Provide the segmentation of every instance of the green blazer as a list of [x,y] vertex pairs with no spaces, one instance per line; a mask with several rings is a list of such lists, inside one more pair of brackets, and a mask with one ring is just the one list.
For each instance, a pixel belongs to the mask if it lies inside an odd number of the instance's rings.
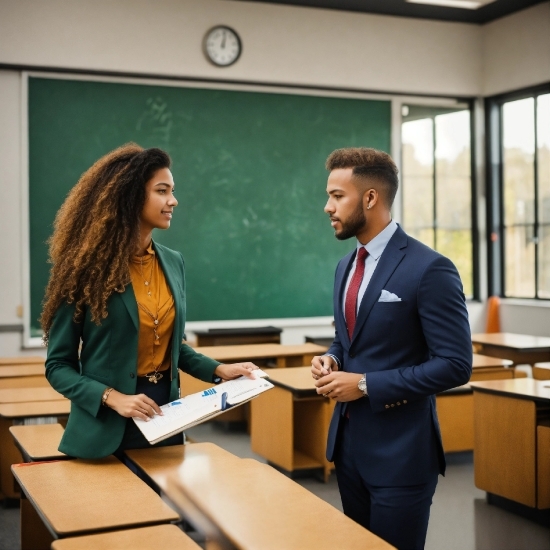
[[[109,408],[101,406],[101,398],[106,388],[111,387],[125,394],[135,394],[137,378],[137,360],[139,321],[138,308],[131,283],[123,293],[113,293],[107,302],[108,315],[99,326],[91,321],[89,310],[85,309],[82,321],[76,324],[73,319],[75,308],[74,304],[63,304],[56,313],[50,330],[46,367],[46,375],[53,388],[71,400],[71,412],[59,449],[69,455],[84,458],[99,458],[113,453],[119,446],[122,440],[127,419]],[[214,372],[219,363],[196,352],[190,347],[182,343],[186,314],[184,262],[182,255],[154,242],[153,246],[174,298],[176,312],[172,340],[172,356],[170,401],[179,398],[179,383],[178,368],[203,381],[213,382]]]

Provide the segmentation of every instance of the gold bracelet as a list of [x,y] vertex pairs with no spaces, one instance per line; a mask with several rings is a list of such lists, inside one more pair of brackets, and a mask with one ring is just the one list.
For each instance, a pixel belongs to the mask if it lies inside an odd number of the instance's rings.
[[110,387],[105,390],[102,396],[101,403],[102,407],[103,406],[109,407],[108,406],[106,402],[108,398],[109,395],[113,389],[114,388]]

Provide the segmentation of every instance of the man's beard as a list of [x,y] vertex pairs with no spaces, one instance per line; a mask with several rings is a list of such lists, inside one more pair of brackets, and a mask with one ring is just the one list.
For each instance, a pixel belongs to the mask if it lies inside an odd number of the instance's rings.
[[349,219],[344,223],[341,219],[340,221],[342,228],[340,232],[338,233],[335,232],[335,237],[339,240],[346,240],[357,235],[361,229],[365,226],[366,220],[363,209],[360,202],[357,207]]

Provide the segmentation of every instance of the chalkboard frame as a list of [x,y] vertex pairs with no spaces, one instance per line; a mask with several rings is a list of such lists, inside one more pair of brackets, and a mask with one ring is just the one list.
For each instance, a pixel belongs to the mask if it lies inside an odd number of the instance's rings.
[[[21,212],[22,234],[22,272],[24,324],[23,328],[24,346],[32,348],[40,345],[41,338],[31,333],[31,321],[30,272],[31,266],[30,247],[29,212],[29,109],[28,83],[30,78],[39,78],[78,81],[89,81],[128,84],[221,90],[282,94],[303,96],[384,101],[390,103],[391,114],[389,128],[389,149],[399,165],[399,140],[400,121],[396,118],[402,99],[386,93],[361,92],[305,87],[290,86],[286,88],[282,86],[257,83],[231,83],[223,82],[217,83],[210,80],[165,80],[161,78],[149,78],[117,76],[103,76],[95,74],[69,73],[60,73],[33,70],[22,72],[21,84],[22,102],[21,116],[22,140],[21,172],[22,190]],[[207,321],[189,321],[186,328],[190,331],[208,328],[214,325],[221,328],[256,326],[268,324],[275,324],[281,327],[289,326],[328,327],[332,320],[332,315],[300,318],[269,318]],[[399,222],[400,198],[398,195],[395,206],[395,217]]]

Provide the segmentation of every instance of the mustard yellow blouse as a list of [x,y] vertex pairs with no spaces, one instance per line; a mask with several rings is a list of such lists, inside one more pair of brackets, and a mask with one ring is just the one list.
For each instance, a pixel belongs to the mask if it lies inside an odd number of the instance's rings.
[[130,273],[132,285],[138,306],[139,318],[138,359],[137,371],[138,377],[168,370],[171,363],[171,343],[175,317],[174,301],[165,277],[151,244],[147,250],[145,256],[133,256],[130,263]]

